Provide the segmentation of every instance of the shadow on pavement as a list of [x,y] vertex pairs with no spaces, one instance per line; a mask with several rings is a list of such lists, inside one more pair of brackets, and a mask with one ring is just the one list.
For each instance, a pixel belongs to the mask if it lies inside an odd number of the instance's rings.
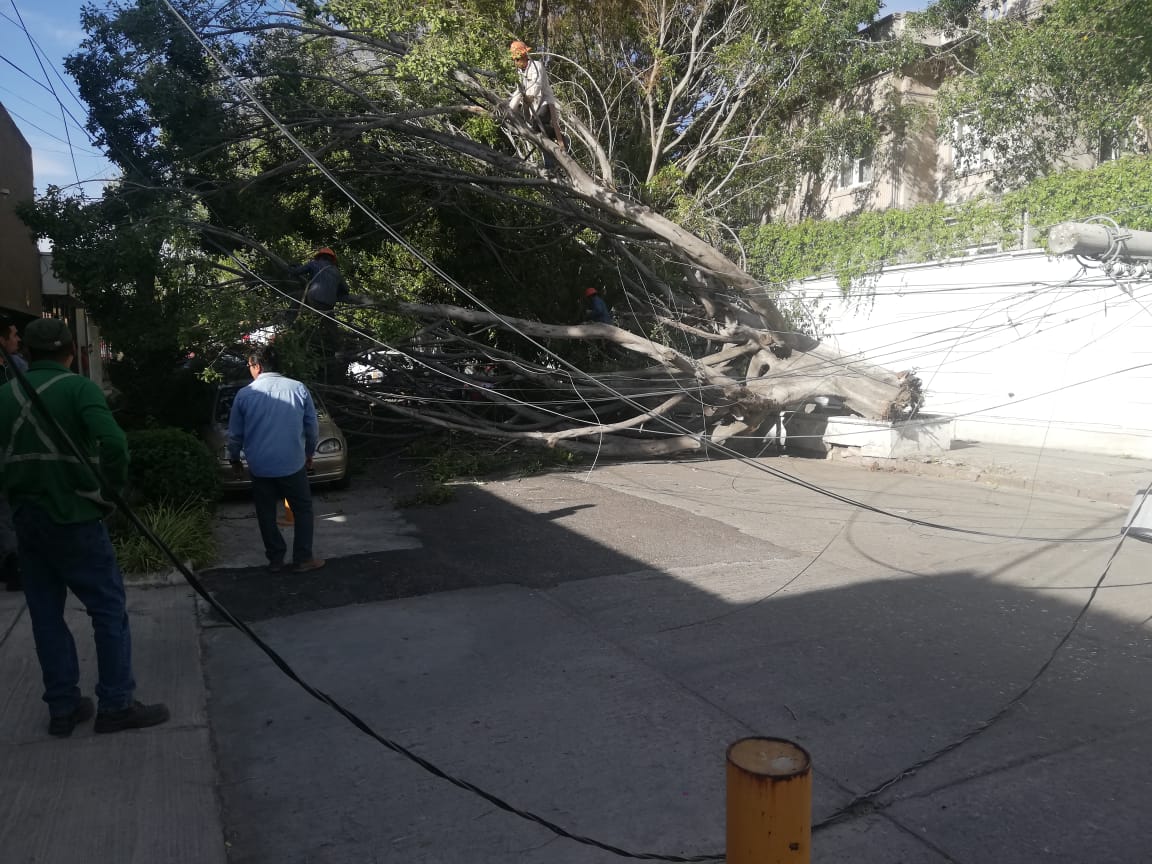
[[[645,520],[637,524],[635,499],[616,494],[596,503],[557,507],[557,502],[544,498],[533,511],[490,494],[481,487],[460,486],[456,500],[440,507],[403,510],[423,548],[331,558],[324,569],[310,574],[269,573],[263,568],[213,569],[201,576],[213,594],[243,620],[259,620],[313,610],[475,587],[510,584],[542,589],[566,581],[650,569],[650,565],[620,550],[646,547],[681,567],[713,563],[715,543],[748,560],[764,556],[791,557],[792,553],[715,523],[700,524],[677,509],[645,504]],[[253,523],[252,542],[259,546],[259,537]]]

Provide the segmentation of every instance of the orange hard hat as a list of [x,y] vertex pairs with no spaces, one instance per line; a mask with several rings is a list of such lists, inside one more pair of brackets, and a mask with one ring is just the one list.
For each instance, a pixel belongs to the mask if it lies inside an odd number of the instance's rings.
[[588,287],[585,292],[585,297],[590,297],[597,294],[597,289],[593,287]]
[[334,262],[337,261],[337,256],[329,247],[320,247],[314,254],[314,258],[326,255],[331,258]]
[[527,56],[531,50],[523,41],[515,40],[510,43],[509,52],[513,58],[517,58]]

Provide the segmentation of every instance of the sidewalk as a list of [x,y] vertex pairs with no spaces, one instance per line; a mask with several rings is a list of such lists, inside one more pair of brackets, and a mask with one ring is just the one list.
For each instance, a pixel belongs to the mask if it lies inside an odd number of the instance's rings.
[[[141,701],[165,701],[173,713],[169,723],[149,730],[95,736],[90,722],[78,727],[70,739],[58,739],[47,736],[47,710],[41,699],[40,674],[22,594],[0,593],[0,766],[0,862],[16,864],[224,864],[226,858],[216,790],[216,776],[208,726],[194,600],[188,587],[129,590],[128,605],[135,650],[135,669]],[[68,619],[74,633],[81,662],[81,688],[90,696],[96,675],[90,624],[79,602],[69,596]]]
[[881,459],[853,455],[843,448],[834,448],[829,461],[874,470],[934,478],[951,478],[967,480],[995,488],[1030,490],[1129,506],[1136,493],[1152,481],[1152,462],[1128,457],[1019,446],[955,441],[952,450],[940,457]]

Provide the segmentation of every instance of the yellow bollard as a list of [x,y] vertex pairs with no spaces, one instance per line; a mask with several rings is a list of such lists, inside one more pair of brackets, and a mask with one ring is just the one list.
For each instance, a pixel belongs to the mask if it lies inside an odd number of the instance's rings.
[[811,856],[811,828],[812,798],[811,758],[803,748],[787,740],[771,738],[746,738],[733,743],[727,750],[727,864],[809,864]]

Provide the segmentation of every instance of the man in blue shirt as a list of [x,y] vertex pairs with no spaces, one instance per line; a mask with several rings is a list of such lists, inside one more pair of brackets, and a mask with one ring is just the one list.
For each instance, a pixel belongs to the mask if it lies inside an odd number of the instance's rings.
[[310,392],[304,384],[280,374],[278,357],[272,346],[259,346],[249,355],[248,364],[254,382],[238,392],[231,408],[228,436],[228,456],[234,472],[243,478],[242,450],[247,460],[258,523],[271,572],[280,572],[285,566],[286,543],[276,523],[276,508],[280,499],[286,499],[294,515],[292,568],[296,572],[306,572],[324,567],[325,560],[313,558],[314,519],[308,475],[318,440],[318,418]]
[[585,315],[586,320],[596,323],[614,324],[614,317],[604,300],[600,297],[596,288],[590,287],[585,290],[585,297],[587,304]]

